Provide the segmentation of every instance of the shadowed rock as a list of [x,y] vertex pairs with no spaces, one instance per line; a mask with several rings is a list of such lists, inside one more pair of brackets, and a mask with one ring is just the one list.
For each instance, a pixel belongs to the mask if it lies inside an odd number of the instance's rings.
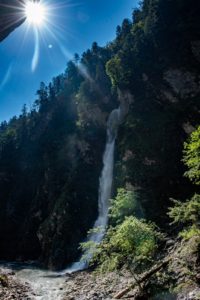
[[24,12],[24,8],[25,2],[28,0],[0,0],[0,42],[4,40],[9,34],[24,22],[26,18]]

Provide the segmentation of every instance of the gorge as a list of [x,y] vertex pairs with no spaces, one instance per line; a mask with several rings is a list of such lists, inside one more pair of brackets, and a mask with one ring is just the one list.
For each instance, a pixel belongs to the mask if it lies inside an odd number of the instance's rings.
[[[16,273],[16,278],[23,282],[28,282],[35,293],[34,297],[30,294],[31,298],[43,300],[61,300],[64,296],[64,286],[66,279],[65,275],[87,269],[89,266],[89,262],[92,257],[92,253],[89,248],[86,253],[83,253],[84,259],[80,259],[80,261],[72,264],[73,265],[62,271],[57,273],[40,269],[33,265],[25,264],[16,264],[18,263],[4,265],[0,265],[1,268],[14,270]],[[117,132],[121,120],[120,107],[111,112],[107,122],[107,139],[103,159],[103,167],[99,181],[98,211],[98,217],[93,226],[93,230],[100,228],[100,230],[96,232],[95,231],[88,236],[87,241],[91,241],[99,244],[102,240],[108,221],[109,200],[111,196],[111,194],[113,179],[114,149]]]
[[[113,297],[113,292],[126,287],[136,277],[140,278],[161,260],[169,260],[165,269],[158,272],[141,287],[147,295],[141,299],[183,299],[187,299],[193,291],[199,292],[199,176],[199,137],[200,103],[200,5],[196,1],[178,0],[144,0],[138,8],[133,11],[131,20],[125,19],[117,29],[115,39],[103,47],[94,42],[81,56],[75,55],[63,73],[53,78],[49,84],[41,83],[36,96],[36,101],[29,111],[25,105],[20,115],[0,124],[0,260],[22,262],[11,266],[19,280],[33,282],[32,288],[40,291],[37,299],[46,299],[45,294],[52,293],[52,299],[71,299],[65,294],[67,288],[75,299],[108,299]],[[88,262],[77,261],[82,255],[80,243],[85,241],[98,243],[96,254],[84,252],[89,263],[89,270],[83,271],[88,266]],[[94,279],[90,267],[96,271],[103,274],[99,284],[95,285],[99,275]],[[103,232],[88,233],[91,227],[107,229]],[[23,266],[26,261],[36,261],[39,269],[30,264]],[[10,264],[4,264],[4,268],[10,268]],[[142,219],[138,207],[142,208]],[[92,289],[97,295],[91,294]]]

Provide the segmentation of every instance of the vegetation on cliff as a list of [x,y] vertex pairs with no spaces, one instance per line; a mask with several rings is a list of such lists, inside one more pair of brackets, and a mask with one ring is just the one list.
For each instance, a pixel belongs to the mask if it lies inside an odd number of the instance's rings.
[[[192,198],[182,203],[182,202],[173,199],[174,205],[175,203],[174,207],[170,208],[169,215],[173,220],[172,224],[182,224],[185,228],[178,234],[185,239],[189,239],[194,236],[200,236],[200,195],[196,193]],[[189,179],[198,185],[200,184],[200,126],[191,135],[188,141],[184,145],[184,158],[183,160],[188,168],[185,174]]]
[[[105,234],[103,241],[99,244],[88,242],[82,244],[82,248],[91,251],[93,255],[89,265],[96,268],[96,272],[101,273],[126,269],[130,270],[134,280],[114,296],[114,299],[120,299],[134,289],[132,293],[136,300],[139,291],[139,296],[143,299],[169,299],[189,299],[199,299],[200,288],[199,287],[199,277],[200,263],[199,259],[200,239],[200,195],[195,193],[192,198],[183,202],[173,199],[173,206],[169,208],[169,216],[172,220],[170,225],[173,226],[173,234],[162,234],[155,225],[142,219],[138,219],[137,200],[134,192],[126,191],[123,189],[119,189],[116,198],[112,200],[110,211],[110,224]],[[188,171],[184,174],[192,180],[195,178],[198,186],[200,177],[199,175],[200,147],[199,127],[191,135],[184,147],[184,162],[188,167]]]

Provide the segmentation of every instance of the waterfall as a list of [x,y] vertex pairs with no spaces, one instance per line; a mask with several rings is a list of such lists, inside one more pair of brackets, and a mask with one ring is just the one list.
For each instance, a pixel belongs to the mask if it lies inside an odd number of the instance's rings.
[[[14,263],[2,265],[3,269],[14,270],[17,278],[24,283],[29,283],[34,292],[34,299],[42,300],[49,299],[63,299],[65,291],[64,287],[66,284],[66,278],[59,275],[64,275],[67,273],[71,273],[85,269],[88,267],[88,263],[92,257],[92,252],[86,252],[83,254],[86,258],[86,262],[81,260],[72,264],[70,267],[63,271],[55,273],[50,271],[42,270],[31,264],[26,264]],[[93,228],[101,227],[105,229],[108,222],[108,218],[109,200],[111,196],[113,177],[114,154],[115,142],[118,127],[122,117],[122,113],[120,108],[112,111],[107,122],[107,139],[105,149],[103,156],[103,167],[99,181],[98,213],[98,217],[94,224]],[[104,235],[103,231],[93,232],[95,233],[90,234],[87,241],[93,241],[99,244],[102,240]],[[31,291],[30,298],[32,299],[33,296]]]
[[[108,222],[108,218],[109,200],[111,196],[112,185],[113,179],[113,175],[114,155],[115,141],[117,134],[118,127],[120,123],[121,119],[121,112],[120,108],[113,110],[110,114],[107,124],[107,138],[105,150],[103,156],[103,167],[99,181],[99,185],[98,208],[98,217],[94,224],[93,229],[101,227],[101,230],[93,233],[89,235],[87,241],[93,241],[99,244],[102,240],[104,235],[104,230],[106,227]],[[81,260],[72,264],[65,272],[71,273],[82,270],[88,267],[88,263],[93,255],[89,252],[84,253],[85,262]]]

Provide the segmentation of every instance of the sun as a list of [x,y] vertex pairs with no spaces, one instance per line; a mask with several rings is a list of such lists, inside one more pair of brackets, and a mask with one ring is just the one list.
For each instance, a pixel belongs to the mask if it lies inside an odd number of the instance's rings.
[[40,2],[35,2],[28,0],[25,6],[25,13],[28,23],[36,26],[40,26],[44,23],[45,19],[45,12],[46,14],[45,6]]

